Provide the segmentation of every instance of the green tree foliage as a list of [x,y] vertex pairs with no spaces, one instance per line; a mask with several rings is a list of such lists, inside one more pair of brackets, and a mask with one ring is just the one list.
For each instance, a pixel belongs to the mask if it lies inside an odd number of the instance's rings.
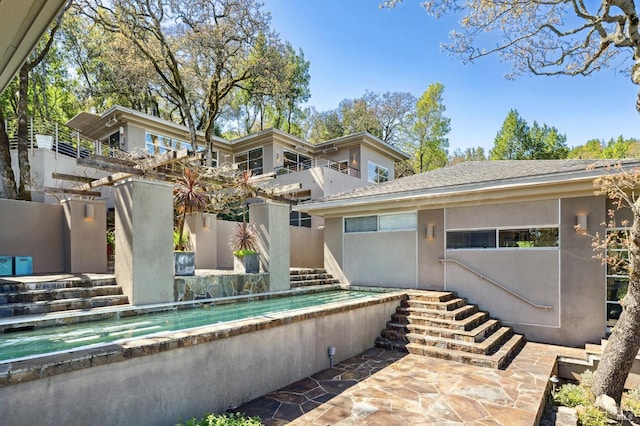
[[455,150],[449,158],[449,164],[452,165],[467,161],[483,161],[487,160],[487,158],[483,147],[477,146],[479,147],[474,147],[468,148],[463,151],[459,148]]
[[597,139],[592,139],[584,144],[573,148],[570,152],[568,158],[579,159],[609,159],[632,158],[637,158],[640,154],[640,141],[634,138],[626,139],[621,135],[617,138],[612,138],[607,142]]
[[526,120],[520,116],[516,109],[511,109],[508,114],[494,141],[494,146],[489,155],[491,160],[529,160],[552,159],[562,159],[567,158],[569,151],[566,145],[566,136],[559,133],[557,129],[545,124],[541,126],[535,121],[531,127],[527,124]]
[[450,119],[444,115],[446,108],[443,102],[444,85],[440,83],[432,83],[417,101],[415,111],[412,117],[412,124],[408,129],[408,137],[404,145],[404,150],[411,155],[412,168],[417,173],[423,172],[437,168],[444,167],[448,161],[448,149],[449,144],[447,136],[450,130]]
[[392,145],[397,145],[404,136],[404,132],[410,124],[416,100],[409,92],[392,92],[376,93],[367,91],[362,97],[354,99],[344,99],[335,110],[320,112],[313,110],[308,113],[309,128],[307,132],[308,139],[313,142],[320,142],[358,132],[367,132]]

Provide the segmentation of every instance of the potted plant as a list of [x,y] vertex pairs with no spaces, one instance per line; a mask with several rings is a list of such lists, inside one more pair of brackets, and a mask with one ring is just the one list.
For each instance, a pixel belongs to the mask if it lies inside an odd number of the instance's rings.
[[174,255],[175,275],[195,275],[195,254],[192,250],[188,250],[188,245],[189,239],[185,237],[184,229],[187,216],[191,214],[198,214],[204,211],[209,204],[209,197],[207,193],[206,186],[202,180],[202,175],[187,167],[183,169],[183,175],[178,179],[174,188],[174,207],[176,214],[176,226],[177,230],[174,239],[175,250]]
[[252,224],[244,222],[240,222],[237,226],[234,232],[231,236],[230,242],[230,246],[233,251],[234,257],[234,270],[238,272],[247,273],[259,273],[259,260],[257,252],[257,234]]

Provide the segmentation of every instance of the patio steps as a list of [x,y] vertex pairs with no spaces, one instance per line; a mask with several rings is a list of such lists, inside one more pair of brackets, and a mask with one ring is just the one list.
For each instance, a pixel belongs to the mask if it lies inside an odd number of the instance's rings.
[[310,286],[340,284],[340,281],[335,278],[323,268],[290,268],[290,288],[296,288]]
[[128,298],[124,295],[121,287],[117,285],[115,278],[105,278],[93,279],[77,278],[73,279],[62,279],[47,281],[37,281],[21,282],[14,280],[7,280],[0,282],[0,317],[9,317],[21,315],[30,315],[83,309],[87,309],[129,304]]
[[491,318],[486,312],[479,311],[477,306],[468,304],[452,292],[420,291],[410,291],[376,340],[376,347],[400,350],[415,354],[451,360],[474,365],[500,369],[504,369],[524,345],[525,341],[523,336],[513,333],[511,327],[502,326],[499,320]]

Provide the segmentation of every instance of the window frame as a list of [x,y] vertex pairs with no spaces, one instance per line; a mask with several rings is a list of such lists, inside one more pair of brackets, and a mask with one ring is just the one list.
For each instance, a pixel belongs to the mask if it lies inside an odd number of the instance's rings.
[[[367,160],[367,181],[370,183],[377,184],[387,182],[390,180],[389,175],[389,168],[381,165],[370,160]],[[384,180],[378,180],[381,175],[378,171],[378,168],[383,170],[387,173],[384,176]],[[373,165],[373,170],[371,169]]]
[[[417,211],[413,211],[409,212],[396,213],[380,214],[376,214],[360,216],[355,216],[343,217],[343,234],[360,234],[375,233],[398,232],[413,232],[418,230],[418,224]],[[401,216],[399,215],[413,216],[415,220],[415,226],[407,228],[381,229],[380,222],[380,217]],[[347,221],[351,219],[366,218],[376,217],[376,230],[356,231],[347,231]]]
[[[560,226],[556,224],[545,224],[543,225],[533,225],[513,226],[491,227],[467,228],[451,228],[446,230],[445,235],[445,250],[450,251],[473,250],[500,250],[507,251],[538,250],[559,250],[561,245],[560,238]],[[553,229],[557,230],[557,245],[549,246],[500,246],[500,231],[515,231],[548,230]],[[453,248],[449,247],[449,232],[486,232],[488,231],[495,231],[495,245],[491,247],[471,247]]]
[[[238,169],[243,170],[253,170],[256,175],[260,175],[264,173],[264,150],[262,146],[260,147],[251,149],[241,152],[237,153],[233,155],[233,163],[238,166]],[[260,162],[260,167],[253,168],[251,165],[252,162],[256,162],[259,160]],[[256,151],[260,151],[259,157],[255,158],[251,158],[251,154]],[[240,161],[239,162],[237,158],[245,155],[246,159]]]

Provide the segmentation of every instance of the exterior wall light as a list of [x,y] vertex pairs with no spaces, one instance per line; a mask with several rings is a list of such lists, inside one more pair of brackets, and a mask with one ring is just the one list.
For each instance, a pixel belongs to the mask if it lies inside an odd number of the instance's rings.
[[426,230],[426,239],[428,240],[432,240],[436,237],[434,236],[435,226],[432,224],[428,224]]
[[211,224],[209,216],[204,216],[203,219],[203,228],[205,229],[209,229]]
[[588,225],[588,221],[587,220],[588,216],[587,213],[580,213],[576,215],[576,231],[582,233],[586,233]]
[[84,215],[85,219],[94,219],[95,215],[95,211],[94,206],[93,204],[85,204]]

